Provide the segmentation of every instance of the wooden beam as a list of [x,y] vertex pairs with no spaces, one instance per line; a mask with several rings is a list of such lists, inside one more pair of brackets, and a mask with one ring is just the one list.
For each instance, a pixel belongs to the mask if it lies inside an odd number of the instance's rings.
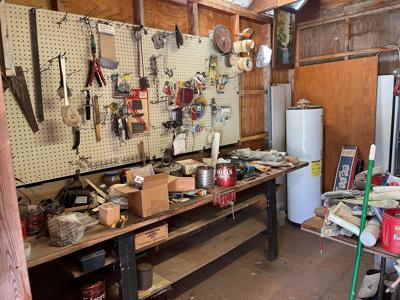
[[285,5],[293,3],[299,1],[297,0],[254,0],[252,4],[250,5],[249,9],[250,9],[259,13],[260,13],[272,10]]
[[[395,4],[393,5],[387,6],[380,8],[371,9],[356,13],[348,12],[335,16],[331,16],[321,17],[319,19],[305,22],[297,24],[299,29],[303,29],[312,27],[325,24],[341,21],[342,21],[348,18],[352,18],[369,15],[377,14],[400,8],[400,4]],[[400,1],[396,1],[397,3]]]
[[188,24],[189,35],[190,34],[195,35],[199,35],[199,31],[198,12],[198,6],[197,2],[190,0],[187,3]]
[[238,15],[232,15],[231,18],[231,22],[232,36],[234,41],[238,40],[238,38],[240,31],[240,16]]
[[273,18],[265,16],[260,14],[255,11],[249,9],[243,8],[237,5],[234,5],[228,2],[221,0],[197,0],[197,3],[204,6],[225,12],[232,15],[238,15],[245,18],[263,23],[272,23]]
[[240,138],[240,142],[245,142],[261,139],[265,139],[266,137],[266,133],[264,133],[260,134],[246,137],[242,137]]
[[55,11],[65,11],[65,9],[64,5],[63,0],[51,0],[51,9]]
[[263,90],[240,90],[239,93],[239,95],[243,96],[244,95],[264,95],[266,92]]
[[2,90],[2,84],[0,79],[0,271],[0,282],[1,298],[6,299],[25,299],[27,300],[32,298],[31,294],[26,261],[24,251],[24,245],[22,235],[21,224],[13,171],[12,166],[10,144],[6,114],[4,98]]
[[372,48],[368,49],[365,49],[353,51],[342,52],[331,54],[316,56],[308,57],[299,59],[299,63],[303,63],[308,62],[323,60],[335,58],[344,58],[350,56],[368,54],[377,54],[383,52],[390,52],[397,51],[397,49],[393,48]]

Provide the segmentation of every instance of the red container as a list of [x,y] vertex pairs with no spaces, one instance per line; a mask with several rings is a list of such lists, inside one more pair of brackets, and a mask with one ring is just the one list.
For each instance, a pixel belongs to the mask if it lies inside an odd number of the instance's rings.
[[236,170],[234,165],[230,163],[223,163],[221,164],[217,164],[216,167],[216,185],[220,187],[228,187],[235,186],[236,184]]
[[396,254],[400,254],[400,209],[396,208],[397,209],[385,209],[383,214],[382,221],[382,231],[381,246],[386,250],[392,253]]
[[21,219],[21,227],[23,238],[24,241],[26,238],[27,233],[26,228],[26,219]]

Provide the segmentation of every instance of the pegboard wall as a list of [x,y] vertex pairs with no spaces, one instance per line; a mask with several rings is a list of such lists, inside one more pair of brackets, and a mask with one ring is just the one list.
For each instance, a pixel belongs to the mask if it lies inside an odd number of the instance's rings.
[[[88,70],[88,61],[91,57],[88,31],[81,20],[82,16],[68,14],[64,23],[65,13],[38,9],[37,19],[44,114],[45,120],[39,124],[39,130],[35,135],[31,130],[11,92],[7,90],[5,97],[15,176],[25,184],[38,182],[74,174],[79,156],[89,157],[90,164],[80,171],[85,172],[118,166],[139,161],[139,142],[143,140],[147,157],[161,157],[162,150],[170,146],[173,138],[172,133],[166,133],[160,124],[170,119],[166,103],[150,104],[151,133],[130,139],[124,143],[118,140],[111,131],[111,120],[103,108],[113,101],[112,94],[111,75],[115,73],[132,73],[133,87],[138,87],[137,60],[137,44],[130,24],[114,22],[116,33],[115,37],[116,55],[119,62],[117,70],[102,69],[108,85],[99,89],[95,83],[90,89],[92,95],[98,94],[102,121],[106,122],[101,127],[101,142],[96,142],[93,121],[85,121],[81,127],[81,142],[79,155],[72,148],[73,140],[72,129],[64,124],[61,117],[61,108],[64,101],[58,97],[57,92],[60,82],[59,68],[57,58],[50,63],[51,59],[66,51],[68,86],[72,91],[71,106],[81,110],[85,102],[85,95],[82,91],[85,87]],[[143,48],[145,72],[149,79],[151,86],[149,90],[150,101],[156,101],[156,91],[150,75],[150,56],[160,55],[157,61],[159,69],[159,90],[161,95],[164,81],[190,80],[198,71],[208,73],[209,56],[218,54],[212,48],[210,38],[184,35],[184,45],[177,50],[174,36],[169,37],[165,48],[158,50],[154,48],[151,37],[158,30],[149,28],[147,35],[143,35]],[[7,25],[15,66],[21,66],[24,70],[32,104],[35,108],[30,32],[29,25],[29,7],[12,5],[6,5]],[[221,145],[236,143],[240,138],[239,95],[238,97],[239,84],[238,75],[224,65],[224,56],[218,55],[218,74],[227,74],[229,79],[224,94],[217,94],[215,85],[208,87],[204,94],[208,102],[215,98],[217,106],[229,106],[231,110],[231,119],[223,123],[217,121],[213,123],[221,133]],[[204,129],[199,133],[187,134],[186,151],[189,152],[209,148],[208,136],[212,129],[211,107],[208,105],[200,123]],[[174,76],[169,80],[163,71],[164,67],[173,68]]]

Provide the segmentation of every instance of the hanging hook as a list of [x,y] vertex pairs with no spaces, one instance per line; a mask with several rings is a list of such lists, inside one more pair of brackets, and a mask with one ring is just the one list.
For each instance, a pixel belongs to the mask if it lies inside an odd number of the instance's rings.
[[60,21],[56,22],[56,23],[60,29],[62,23],[64,22],[68,22],[67,16],[68,18],[68,12],[66,12],[64,16]]

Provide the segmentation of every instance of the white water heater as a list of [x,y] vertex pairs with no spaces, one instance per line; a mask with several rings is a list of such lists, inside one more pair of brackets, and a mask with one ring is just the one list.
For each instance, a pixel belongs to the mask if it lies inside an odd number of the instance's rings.
[[287,175],[288,220],[299,225],[306,220],[314,216],[314,209],[321,206],[322,159],[323,151],[323,108],[320,106],[310,106],[305,108],[297,107],[291,107],[286,110],[286,149],[289,155],[298,157],[301,161],[305,161],[310,164],[306,167],[295,171]]

